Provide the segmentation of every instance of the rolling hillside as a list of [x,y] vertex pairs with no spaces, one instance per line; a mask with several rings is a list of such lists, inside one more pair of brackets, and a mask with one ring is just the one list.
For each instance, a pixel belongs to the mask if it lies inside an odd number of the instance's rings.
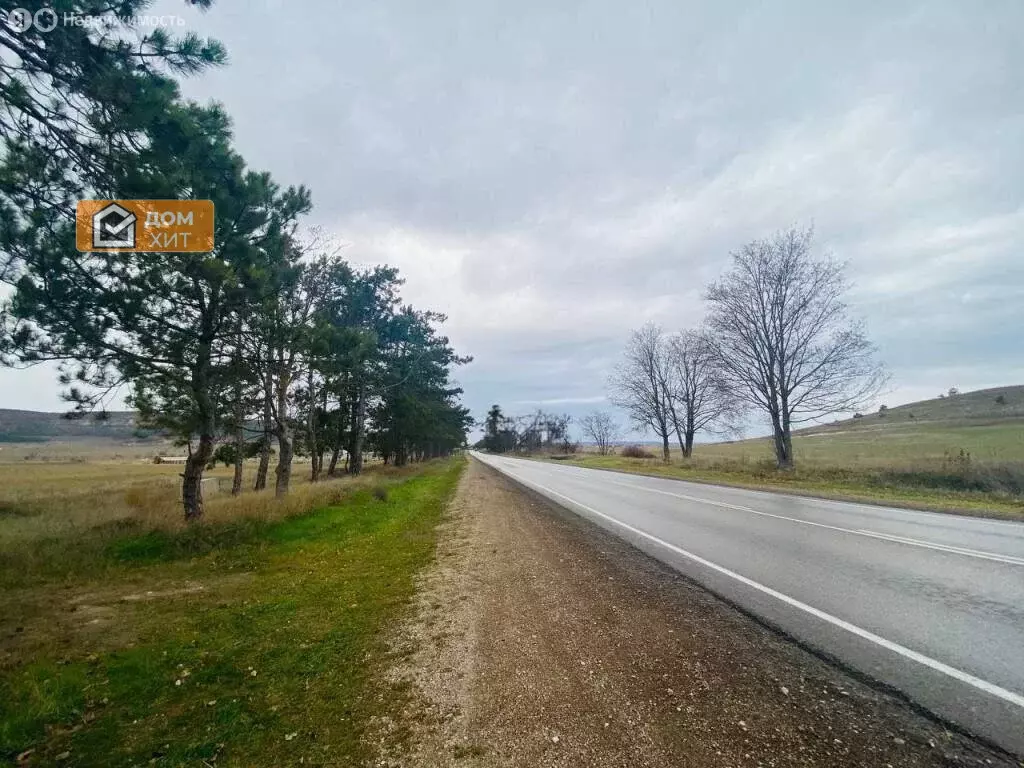
[[840,430],[888,430],[939,422],[947,425],[978,426],[984,423],[1001,423],[1024,420],[1024,386],[1018,385],[974,391],[921,401],[877,411],[873,413],[799,431],[802,435],[832,433]]
[[[798,430],[794,434],[794,447],[798,462],[846,466],[880,466],[894,464],[939,463],[960,460],[961,450],[973,460],[987,462],[1024,462],[1024,386],[1009,386],[964,393],[907,404],[848,419]],[[697,454],[704,457],[756,461],[771,458],[771,442],[768,437],[698,446]]]
[[152,437],[154,433],[136,428],[134,412],[128,411],[107,412],[103,418],[93,415],[68,419],[64,413],[41,412],[20,410],[0,409],[0,443],[43,443],[53,441],[100,440],[119,442],[134,442]]

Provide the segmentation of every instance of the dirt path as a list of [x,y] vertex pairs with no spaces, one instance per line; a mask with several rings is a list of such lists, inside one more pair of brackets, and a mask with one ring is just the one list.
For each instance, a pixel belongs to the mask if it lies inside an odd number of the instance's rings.
[[863,684],[770,631],[601,530],[522,491],[491,470],[472,460],[454,501],[437,565],[422,585],[418,615],[395,641],[403,662],[394,671],[395,679],[412,681],[419,702],[409,716],[415,743],[411,754],[383,754],[378,765],[415,766],[905,766],[1018,765],[1014,761],[941,727],[892,697]]

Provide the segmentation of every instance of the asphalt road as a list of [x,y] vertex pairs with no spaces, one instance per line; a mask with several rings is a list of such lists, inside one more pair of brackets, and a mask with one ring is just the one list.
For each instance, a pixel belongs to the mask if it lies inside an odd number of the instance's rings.
[[1024,524],[838,502],[640,476],[473,453],[475,457],[513,479],[612,532],[807,645],[905,694],[913,702],[1020,756],[1024,756]]

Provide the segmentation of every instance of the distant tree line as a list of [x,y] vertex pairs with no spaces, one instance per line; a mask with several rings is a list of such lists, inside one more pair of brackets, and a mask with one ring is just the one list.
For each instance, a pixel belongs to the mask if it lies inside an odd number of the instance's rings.
[[847,286],[842,265],[829,258],[812,255],[812,230],[789,229],[769,238],[750,242],[731,255],[731,268],[704,292],[709,313],[701,327],[669,335],[652,323],[633,332],[620,365],[609,379],[610,400],[625,411],[636,429],[653,432],[661,442],[663,459],[668,462],[672,437],[676,436],[682,456],[691,457],[697,433],[724,434],[732,431],[752,412],[770,423],[777,466],[784,469],[794,466],[792,430],[796,424],[855,409],[875,397],[887,381],[883,366],[877,362],[862,325],[849,317],[843,298]]
[[[272,445],[276,447],[276,494],[287,493],[296,452],[311,456],[311,477],[360,472],[367,449],[395,464],[446,454],[464,443],[470,418],[451,379],[452,368],[466,362],[437,330],[445,317],[403,304],[398,294],[402,281],[394,268],[357,269],[342,259],[328,236],[299,229],[312,205],[305,187],[280,187],[269,174],[250,170],[233,147],[230,120],[219,105],[204,106],[182,99],[175,79],[226,62],[221,44],[189,34],[176,38],[161,29],[145,33],[118,20],[110,28],[58,24],[51,32],[0,25],[0,279],[14,289],[0,309],[0,359],[9,366],[59,361],[67,397],[80,412],[103,406],[124,391],[145,427],[162,429],[189,447],[182,492],[185,517],[194,521],[204,514],[200,479],[221,443],[228,442],[235,469],[234,493],[241,492],[243,458],[259,457],[255,488],[267,485]],[[215,249],[210,253],[78,252],[75,247],[75,203],[80,199],[210,199],[216,207]],[[145,0],[119,2],[118,19],[129,19],[145,10]],[[61,13],[95,14],[95,2],[64,2]]]
[[482,438],[474,447],[496,453],[529,453],[542,450],[559,450],[566,453],[575,452],[577,445],[571,438],[569,429],[572,420],[569,415],[548,413],[539,409],[531,414],[516,416],[505,416],[499,404],[494,404],[488,412],[483,422],[484,434]]

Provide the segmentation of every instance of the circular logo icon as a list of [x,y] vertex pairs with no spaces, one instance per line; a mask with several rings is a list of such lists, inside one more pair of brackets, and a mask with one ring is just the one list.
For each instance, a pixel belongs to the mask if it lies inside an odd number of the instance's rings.
[[33,18],[36,28],[41,32],[47,32],[51,31],[57,26],[59,17],[57,13],[54,9],[46,7],[39,10],[34,14]]
[[9,27],[16,32],[24,32],[31,28],[33,21],[33,17],[31,12],[24,8],[16,8],[9,11],[7,15],[7,22]]

